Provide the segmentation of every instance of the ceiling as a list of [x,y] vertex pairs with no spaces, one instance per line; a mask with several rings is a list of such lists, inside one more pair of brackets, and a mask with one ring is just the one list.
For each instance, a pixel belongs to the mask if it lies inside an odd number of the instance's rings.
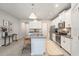
[[70,3],[32,3],[34,4],[30,3],[0,3],[0,10],[2,10],[17,18],[22,20],[26,20],[30,18],[29,17],[32,12],[36,15],[38,19],[47,20],[49,20],[53,18],[60,12],[65,9],[71,8],[70,7]]

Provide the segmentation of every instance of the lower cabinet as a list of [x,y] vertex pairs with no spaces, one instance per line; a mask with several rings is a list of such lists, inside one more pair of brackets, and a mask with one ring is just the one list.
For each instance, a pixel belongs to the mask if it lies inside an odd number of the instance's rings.
[[71,54],[71,39],[67,38],[63,36],[61,36],[61,45],[65,50]]
[[43,54],[45,51],[45,38],[31,38],[31,55],[43,55]]
[[53,41],[57,42],[56,41],[56,34],[52,34],[52,37]]

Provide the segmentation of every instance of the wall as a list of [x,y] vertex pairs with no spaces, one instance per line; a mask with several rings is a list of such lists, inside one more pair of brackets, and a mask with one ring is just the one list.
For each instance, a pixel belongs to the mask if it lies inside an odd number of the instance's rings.
[[32,28],[38,28],[38,29],[42,28],[41,23],[41,21],[34,20],[34,21],[29,22],[29,27]]

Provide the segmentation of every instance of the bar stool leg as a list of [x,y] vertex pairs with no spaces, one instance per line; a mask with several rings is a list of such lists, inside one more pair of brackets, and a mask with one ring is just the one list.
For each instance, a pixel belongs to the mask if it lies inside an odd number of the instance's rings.
[[9,46],[10,44],[10,35],[9,37]]
[[12,43],[14,41],[13,38],[13,34],[12,37]]
[[4,44],[1,46],[6,46],[6,37],[4,37]]

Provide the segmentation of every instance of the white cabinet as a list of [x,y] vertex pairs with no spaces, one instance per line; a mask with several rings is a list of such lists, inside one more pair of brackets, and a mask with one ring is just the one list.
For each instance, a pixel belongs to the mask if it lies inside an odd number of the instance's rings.
[[45,51],[45,38],[40,38],[36,37],[38,38],[32,38],[31,41],[31,55],[43,55],[43,54]]
[[71,20],[72,26],[72,32],[71,33],[73,38],[72,43],[72,55],[75,56],[79,56],[79,4],[72,4],[72,9],[71,13],[72,17],[71,15],[72,19],[72,22]]
[[67,38],[65,38],[66,43],[64,44],[66,45],[65,49],[70,53],[71,53],[71,39]]
[[33,20],[35,21],[31,21],[29,24],[29,27],[32,28],[36,28],[40,29],[42,25],[41,22],[42,21]]
[[71,9],[66,12],[65,13],[64,20],[65,18],[65,27],[71,27]]
[[65,45],[65,37],[61,36],[61,45],[64,49]]
[[65,27],[71,27],[72,26],[71,23],[71,9],[70,9],[66,11],[63,11],[63,12],[59,14],[59,16],[52,21],[52,25],[55,25],[56,28],[58,28],[58,23],[62,23],[61,22],[65,21]]
[[52,40],[56,42],[56,34],[52,34]]
[[74,36],[72,42],[72,56],[79,56],[79,41],[77,36]]
[[67,38],[63,36],[61,36],[61,45],[64,49],[70,53],[71,53],[71,39]]

